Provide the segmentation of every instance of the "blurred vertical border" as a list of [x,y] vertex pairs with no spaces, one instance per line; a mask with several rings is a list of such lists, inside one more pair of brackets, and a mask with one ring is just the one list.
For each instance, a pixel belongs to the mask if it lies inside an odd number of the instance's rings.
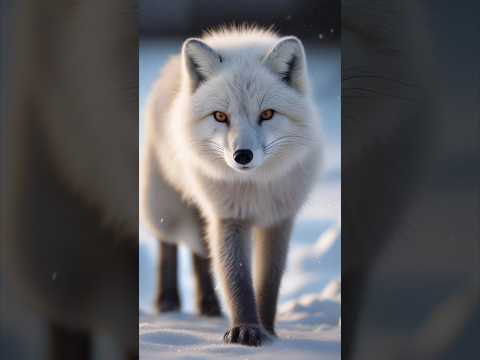
[[[0,359],[64,359],[131,359],[137,357],[138,313],[138,2],[134,0],[44,0],[0,0],[0,207]],[[112,209],[123,209],[122,219],[109,217],[102,207],[109,199],[121,199]]]

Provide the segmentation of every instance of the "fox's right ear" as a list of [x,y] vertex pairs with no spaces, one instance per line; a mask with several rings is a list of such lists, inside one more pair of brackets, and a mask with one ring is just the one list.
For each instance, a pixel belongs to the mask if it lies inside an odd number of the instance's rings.
[[195,89],[203,82],[214,75],[223,60],[222,57],[204,42],[200,39],[196,38],[189,38],[183,43],[182,50],[182,55],[183,61],[191,82],[193,91]]

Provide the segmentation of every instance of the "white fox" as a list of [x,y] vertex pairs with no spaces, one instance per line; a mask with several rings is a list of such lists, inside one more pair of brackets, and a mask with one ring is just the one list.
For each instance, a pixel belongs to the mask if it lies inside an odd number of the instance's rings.
[[[301,41],[294,36],[280,37],[269,30],[243,27],[223,29],[207,33],[202,39],[190,38],[185,41],[180,55],[172,58],[165,67],[150,96],[146,111],[146,136],[140,174],[140,218],[161,242],[159,288],[157,303],[160,311],[176,310],[180,306],[176,280],[176,245],[182,242],[192,249],[197,285],[197,305],[202,315],[219,315],[220,311],[210,276],[208,256],[212,259],[215,274],[223,287],[232,324],[224,337],[225,342],[256,346],[274,336],[274,323],[279,287],[285,263],[289,239],[295,216],[305,201],[314,181],[321,153],[318,118],[309,87],[305,54]],[[250,269],[250,236],[254,234],[256,259],[254,285]]]

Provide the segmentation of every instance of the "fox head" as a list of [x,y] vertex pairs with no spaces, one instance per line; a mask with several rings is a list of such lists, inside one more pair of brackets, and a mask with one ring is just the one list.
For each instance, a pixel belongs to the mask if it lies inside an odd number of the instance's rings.
[[187,89],[189,114],[187,123],[188,147],[191,155],[202,171],[213,177],[240,179],[263,178],[268,179],[282,171],[286,171],[302,161],[316,140],[315,131],[315,118],[309,92],[306,61],[303,45],[298,38],[291,36],[280,38],[274,38],[262,43],[253,41],[247,44],[235,44],[235,39],[226,46],[215,46],[214,40],[210,46],[207,40],[192,38],[185,40],[182,50],[184,85]]

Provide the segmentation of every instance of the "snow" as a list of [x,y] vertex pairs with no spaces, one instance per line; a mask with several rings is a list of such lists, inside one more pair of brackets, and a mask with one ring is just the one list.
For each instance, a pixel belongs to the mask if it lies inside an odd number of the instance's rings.
[[[182,313],[157,314],[152,306],[155,289],[156,265],[158,247],[156,242],[142,226],[140,230],[140,300],[139,339],[141,359],[209,359],[219,356],[223,359],[340,359],[340,317],[341,309],[340,260],[341,256],[340,207],[340,49],[322,48],[316,44],[305,44],[314,91],[323,120],[325,150],[324,171],[305,206],[299,215],[293,231],[287,267],[281,287],[276,327],[279,337],[273,342],[259,348],[223,344],[222,337],[228,325],[227,318],[218,319],[204,318],[195,315],[193,304],[194,293],[189,250],[180,248],[180,288],[182,304]],[[157,73],[170,54],[174,54],[180,49],[181,39],[157,42],[143,39],[140,45],[140,115],[142,115],[145,99]],[[144,134],[140,131],[140,142]]]
[[292,359],[296,356],[302,359],[319,359],[319,353],[323,354],[321,359],[339,359],[339,328],[335,326],[326,326],[315,331],[305,328],[297,328],[291,325],[291,321],[280,318],[279,324],[280,326],[279,335],[281,339],[259,348],[255,348],[239,345],[226,345],[221,342],[221,337],[226,328],[228,322],[224,319],[202,319],[190,314],[173,314],[158,316],[140,316],[140,359],[205,359],[214,358],[219,356],[223,359]]

